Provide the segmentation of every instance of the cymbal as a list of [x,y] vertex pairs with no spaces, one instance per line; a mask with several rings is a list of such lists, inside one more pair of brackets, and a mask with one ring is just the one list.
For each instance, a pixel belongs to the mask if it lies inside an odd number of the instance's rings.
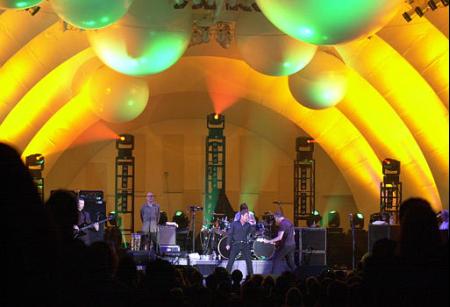
[[217,216],[223,216],[226,214],[220,213],[212,213],[212,215]]

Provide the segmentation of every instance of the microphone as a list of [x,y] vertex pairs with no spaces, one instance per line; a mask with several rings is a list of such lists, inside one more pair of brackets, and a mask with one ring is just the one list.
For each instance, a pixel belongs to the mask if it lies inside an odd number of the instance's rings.
[[197,206],[190,206],[190,209],[195,211],[199,211],[203,210],[203,207]]

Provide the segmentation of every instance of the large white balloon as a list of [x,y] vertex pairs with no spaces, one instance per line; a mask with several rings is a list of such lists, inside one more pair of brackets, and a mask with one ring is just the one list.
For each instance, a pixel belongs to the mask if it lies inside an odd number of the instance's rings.
[[303,41],[319,45],[330,45],[350,41],[365,36],[369,36],[377,32],[393,18],[402,4],[403,0],[255,0],[266,17],[276,26],[285,33],[293,37]]
[[105,66],[101,66],[94,74],[88,84],[88,92],[90,99],[91,110],[102,119],[108,122],[115,123],[127,122],[133,120],[143,112],[147,104],[149,96],[149,89],[145,80],[138,78],[127,76],[119,73]]
[[317,46],[299,41],[281,32],[270,23],[264,15],[256,13],[246,13],[242,12],[237,23],[237,45],[240,51],[242,58],[254,69],[266,75],[279,76],[286,76],[297,72],[306,66],[312,59],[317,49]]
[[112,24],[125,15],[133,0],[113,0],[115,1],[107,0],[51,0],[50,3],[53,9],[58,16],[66,22],[75,26],[76,27],[84,29],[98,29],[106,27]]
[[289,76],[289,87],[292,95],[301,105],[313,109],[325,109],[337,105],[346,95],[348,84],[348,69],[344,63],[334,56],[324,52],[318,51],[313,59],[304,69],[297,73]]
[[162,0],[135,0],[126,15],[117,23],[105,29],[89,32],[88,37],[91,45],[98,56],[104,63],[113,69],[125,74],[139,76],[155,74],[165,70],[177,62],[189,45],[192,29],[192,13],[190,9],[174,9],[172,1]]

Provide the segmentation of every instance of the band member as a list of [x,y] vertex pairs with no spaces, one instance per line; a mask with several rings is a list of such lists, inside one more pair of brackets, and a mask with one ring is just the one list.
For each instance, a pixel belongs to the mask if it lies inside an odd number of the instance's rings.
[[274,214],[275,221],[279,228],[277,237],[270,240],[264,239],[263,241],[266,243],[277,244],[278,247],[273,256],[272,261],[273,262],[272,273],[273,274],[278,271],[278,269],[282,264],[283,260],[286,258],[290,270],[294,272],[295,266],[294,258],[295,248],[295,231],[293,223],[283,216],[281,212],[277,211]]
[[146,203],[144,203],[140,211],[141,218],[142,224],[142,231],[144,234],[144,245],[145,245],[144,249],[148,249],[152,247],[147,245],[152,245],[156,252],[157,250],[157,238],[158,226],[160,218],[160,206],[156,203],[154,195],[152,192],[148,192],[146,196]]
[[252,266],[250,244],[249,239],[253,232],[252,227],[249,222],[249,213],[247,209],[240,210],[240,220],[232,222],[228,235],[226,249],[229,250],[231,249],[227,267],[228,272],[232,273],[231,272],[236,256],[241,252],[243,257],[246,262],[247,270],[247,275],[253,275],[253,270]]
[[253,226],[256,225],[256,221],[255,216],[253,212],[249,211],[248,205],[245,202],[240,205],[240,211],[235,214],[234,221],[239,221],[240,219],[240,212],[243,210],[247,210],[249,213],[249,221],[248,219],[249,224]]
[[84,210],[85,206],[85,200],[82,198],[78,198],[78,203],[77,207],[78,211],[78,220],[77,225],[74,225],[74,229],[76,232],[76,237],[82,241],[87,245],[90,245],[90,237],[87,233],[81,232],[80,233],[80,228],[93,224],[91,228],[89,228],[90,231],[94,230],[95,231],[99,231],[99,223],[92,223],[92,221],[89,212],[88,212]]

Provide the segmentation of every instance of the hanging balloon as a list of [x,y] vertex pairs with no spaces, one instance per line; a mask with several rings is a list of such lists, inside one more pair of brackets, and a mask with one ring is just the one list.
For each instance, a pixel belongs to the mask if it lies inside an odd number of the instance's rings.
[[117,24],[102,30],[89,32],[88,37],[91,45],[98,56],[106,65],[122,73],[135,76],[155,74],[165,70],[177,62],[188,47],[192,30],[192,15],[191,10],[174,10],[171,1],[165,0],[135,0],[128,12]]
[[51,5],[56,14],[62,19],[73,26],[83,29],[100,29],[109,26],[114,23],[125,15],[133,0],[117,0],[113,1],[109,0],[51,0]]
[[149,91],[148,86],[145,80],[124,75],[117,72],[105,66],[103,66],[95,72],[88,84],[88,90],[91,108],[94,113],[102,119],[108,122],[114,123],[118,123],[130,121],[134,119],[142,113],[146,107],[149,96]]
[[323,52],[319,51],[308,65],[304,69],[297,73],[289,76],[289,84],[290,92],[297,101],[304,106],[313,109],[325,109],[336,105],[343,99],[347,91],[348,83],[348,69],[344,63],[334,56]]
[[268,19],[283,32],[293,37],[303,41],[319,45],[326,45],[342,43],[356,39],[365,36],[369,36],[375,33],[385,25],[393,18],[404,1],[402,0],[275,0],[256,0],[257,4]]
[[312,59],[317,49],[317,46],[302,42],[292,38],[281,32],[270,23],[264,15],[252,13],[241,13],[240,17],[237,23],[237,45],[243,59],[254,69],[266,75],[279,76],[286,76],[297,72],[306,66]]
[[0,0],[0,8],[5,9],[26,9],[31,7],[36,6],[44,0]]

